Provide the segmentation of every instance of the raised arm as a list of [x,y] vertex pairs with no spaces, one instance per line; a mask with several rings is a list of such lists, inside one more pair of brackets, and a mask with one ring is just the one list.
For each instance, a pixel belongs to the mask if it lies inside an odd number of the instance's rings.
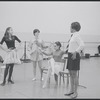
[[47,46],[46,46],[44,41],[42,39],[42,46],[41,44],[42,48],[43,49],[45,49],[49,47]]
[[28,46],[27,45],[27,50],[30,51],[32,50],[32,44],[33,46],[32,40],[30,40]]
[[53,52],[48,52],[48,53],[43,50],[40,51],[44,54],[44,55],[49,56],[53,55]]

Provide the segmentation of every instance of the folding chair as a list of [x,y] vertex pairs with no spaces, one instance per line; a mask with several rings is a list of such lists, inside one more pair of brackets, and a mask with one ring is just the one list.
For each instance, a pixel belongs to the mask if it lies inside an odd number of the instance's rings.
[[[67,59],[65,59],[64,68],[63,66],[63,71],[61,71],[59,72],[60,78],[59,76],[60,80],[59,78],[59,83],[61,86],[61,78],[63,78],[63,82],[65,85],[65,78],[67,78],[67,87],[69,84],[69,73],[67,69],[66,70]],[[65,77],[65,75],[66,75],[66,76]]]
[[[48,66],[48,61],[50,58],[51,57],[47,58],[44,58],[43,60],[42,67],[43,65],[42,70],[42,76],[43,78],[43,73],[47,74],[48,68],[49,64]],[[59,84],[60,82],[61,84],[61,77],[63,74],[63,82],[65,82],[64,79],[64,74],[67,74],[67,78],[69,74],[69,73],[65,71],[64,71],[66,64],[66,60],[64,59],[62,59],[62,63],[64,63],[63,69],[64,70],[59,72],[60,78]],[[68,79],[68,84],[69,82],[69,77]],[[50,83],[50,79],[49,77],[49,81]]]

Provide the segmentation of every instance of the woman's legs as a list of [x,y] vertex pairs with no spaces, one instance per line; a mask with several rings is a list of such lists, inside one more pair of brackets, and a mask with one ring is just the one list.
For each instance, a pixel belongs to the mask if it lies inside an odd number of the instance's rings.
[[58,84],[58,75],[56,74],[54,74],[54,76],[57,86]]
[[35,61],[33,61],[33,72],[34,78],[31,80],[36,80],[36,66],[37,62]]
[[6,82],[6,78],[8,73],[9,65],[10,64],[6,64],[6,67],[4,72],[4,76],[3,83],[0,85],[4,86]]
[[10,68],[9,69],[9,73],[8,82],[11,82],[13,84],[14,83],[11,79],[13,71],[14,64],[10,64],[9,66]]
[[43,80],[42,73],[42,64],[43,60],[39,60],[41,61],[38,61],[39,71],[40,69],[41,80]]
[[77,93],[78,81],[77,70],[75,70],[74,73],[74,92]]
[[69,90],[75,93],[71,94],[72,99],[73,98],[76,98],[77,96],[77,91],[78,81],[77,70],[72,70],[71,73],[72,76],[71,79],[72,77],[71,82],[71,90]]
[[77,92],[78,81],[77,70],[69,70],[70,78],[70,83],[71,85],[70,92]]
[[73,93],[74,91],[74,80],[73,71],[71,70],[69,70],[70,78],[70,85],[71,85],[69,93]]

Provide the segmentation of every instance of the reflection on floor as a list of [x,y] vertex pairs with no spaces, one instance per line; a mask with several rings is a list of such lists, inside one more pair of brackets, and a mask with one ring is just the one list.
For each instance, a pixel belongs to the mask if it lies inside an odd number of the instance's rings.
[[[55,83],[53,76],[51,76],[51,82],[49,86],[47,88],[43,89],[42,86],[44,82],[40,80],[40,75],[39,70],[37,65],[37,79],[36,81],[32,81],[33,72],[32,63],[24,63],[20,65],[15,65],[13,73],[13,77],[12,77],[15,83],[16,84],[7,84],[4,86],[0,86],[0,98],[37,98],[41,99],[46,98],[59,98],[70,99],[70,97],[66,96],[64,96],[64,92],[65,94],[67,90],[68,91],[67,85],[62,83],[61,86],[56,86]],[[81,68],[79,78],[79,84],[82,85],[78,87],[78,97],[76,98],[83,98],[81,99],[92,98],[100,98],[100,78],[99,80],[100,72],[100,57],[95,57],[93,58],[81,60]],[[44,76],[44,80],[46,76],[46,74],[45,73]],[[0,80],[2,80],[2,76],[0,76]],[[81,86],[85,86],[86,88],[81,87]]]

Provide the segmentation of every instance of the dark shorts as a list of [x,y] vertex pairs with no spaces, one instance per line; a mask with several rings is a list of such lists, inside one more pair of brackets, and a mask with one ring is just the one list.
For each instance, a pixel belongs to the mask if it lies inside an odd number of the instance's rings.
[[68,58],[67,65],[66,69],[71,70],[80,70],[80,54],[78,52],[76,55],[76,59],[74,60],[70,57],[72,57],[72,53],[68,53]]

